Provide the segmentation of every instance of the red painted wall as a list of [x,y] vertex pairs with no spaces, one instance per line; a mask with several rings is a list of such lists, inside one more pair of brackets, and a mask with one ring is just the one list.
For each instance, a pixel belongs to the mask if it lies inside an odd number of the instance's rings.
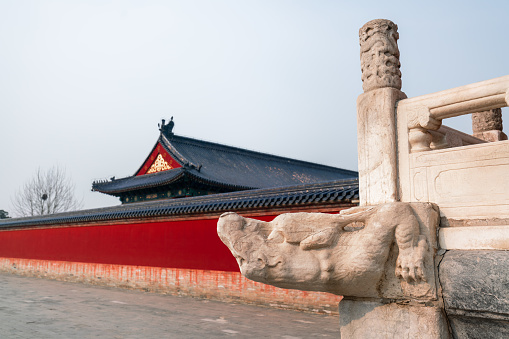
[[[239,271],[236,261],[228,249],[220,240],[216,231],[217,219],[165,222],[93,226],[69,227],[41,229],[0,231],[0,257],[81,262],[109,264],[131,265],[209,270],[232,271]],[[268,221],[272,220],[275,216],[263,217],[257,217],[257,219]]]

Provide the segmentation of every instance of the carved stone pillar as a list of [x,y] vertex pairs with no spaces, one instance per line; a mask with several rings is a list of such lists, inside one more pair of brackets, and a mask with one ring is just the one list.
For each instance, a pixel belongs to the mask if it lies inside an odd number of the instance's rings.
[[508,140],[507,135],[503,132],[502,115],[501,108],[496,108],[498,109],[494,109],[482,112],[474,113],[472,115],[472,122],[473,136],[486,141],[493,142],[493,141]]
[[368,22],[359,30],[360,54],[364,94],[360,95],[357,100],[357,123],[358,137],[360,201],[361,205],[374,205],[398,200],[396,132],[395,109],[396,102],[407,97],[401,90],[401,77],[399,57],[397,25],[388,20],[379,19]]

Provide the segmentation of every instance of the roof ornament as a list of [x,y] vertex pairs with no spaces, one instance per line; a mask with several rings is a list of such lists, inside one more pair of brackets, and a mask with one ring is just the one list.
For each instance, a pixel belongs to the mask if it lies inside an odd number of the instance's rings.
[[172,115],[170,122],[169,120],[168,124],[165,124],[165,119],[162,119],[162,120],[161,124],[158,124],[159,130],[164,134],[167,136],[172,136],[173,134],[172,129],[173,131],[174,124],[173,120],[173,116]]

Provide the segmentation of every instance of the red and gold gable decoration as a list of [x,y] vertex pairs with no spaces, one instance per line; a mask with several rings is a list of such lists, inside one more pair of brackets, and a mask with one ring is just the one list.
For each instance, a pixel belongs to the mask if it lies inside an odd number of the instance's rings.
[[172,158],[170,154],[158,143],[146,161],[136,175],[136,176],[153,173],[164,171],[176,168],[182,167],[176,160]]

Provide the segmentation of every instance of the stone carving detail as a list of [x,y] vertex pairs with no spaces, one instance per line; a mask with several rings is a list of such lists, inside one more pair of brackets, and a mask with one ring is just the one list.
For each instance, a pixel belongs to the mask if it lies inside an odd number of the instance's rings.
[[434,281],[433,255],[435,248],[434,236],[439,217],[436,206],[428,203],[406,203],[396,202],[376,206],[358,207],[343,211],[339,214],[305,213],[281,214],[270,223],[242,217],[234,213],[223,213],[218,222],[218,234],[237,260],[242,274],[249,279],[279,287],[313,291],[323,291],[345,296],[398,298],[408,296],[416,298],[433,298],[435,294]]
[[390,87],[401,90],[401,76],[399,56],[399,51],[397,43],[399,36],[397,31],[398,27],[392,21],[383,19],[377,19],[366,23],[359,31],[359,37],[361,53],[360,54],[362,75],[363,87],[364,92],[379,88]]
[[430,115],[429,108],[425,106],[415,106],[417,107],[412,107],[406,110],[409,135],[410,152],[416,152],[429,151],[433,137],[429,130],[438,130],[442,124],[442,120],[435,119]]
[[502,119],[502,112],[500,108],[490,110],[476,113],[472,113],[472,122],[473,136],[480,139],[491,142],[496,141],[503,140],[507,140],[507,135],[502,132],[503,128]]
[[502,113],[500,108],[490,110],[476,113],[472,113],[472,124],[473,132],[475,133],[493,130],[503,130],[502,117]]

